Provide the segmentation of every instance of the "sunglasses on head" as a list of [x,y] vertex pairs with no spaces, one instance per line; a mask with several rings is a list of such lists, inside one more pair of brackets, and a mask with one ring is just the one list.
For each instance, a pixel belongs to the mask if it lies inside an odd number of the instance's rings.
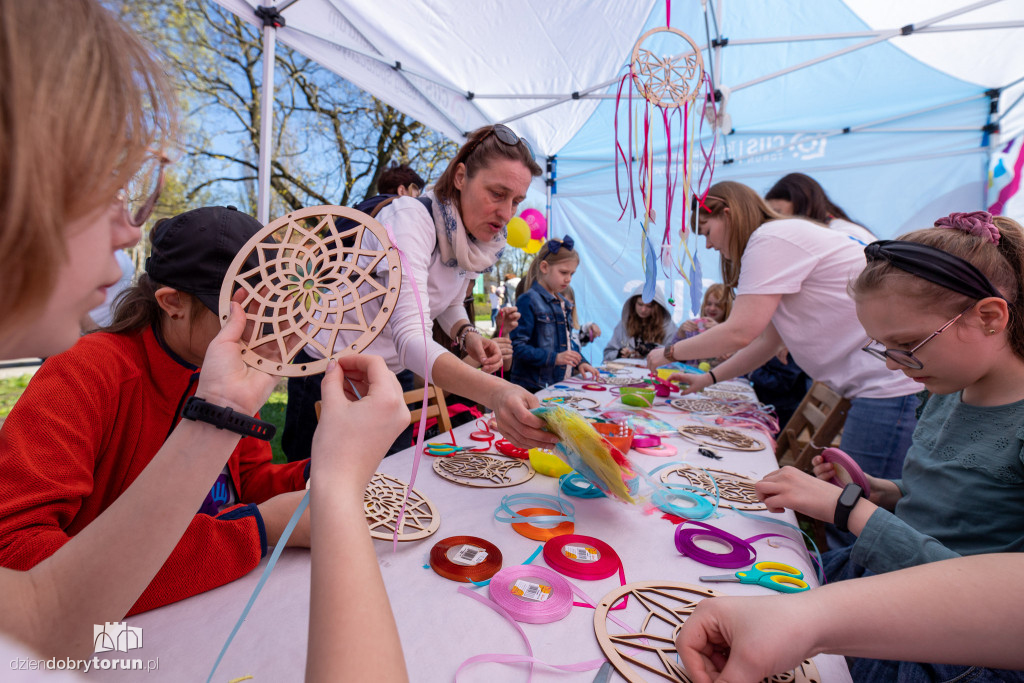
[[493,135],[502,143],[508,146],[515,146],[522,142],[531,157],[536,158],[533,149],[529,142],[524,138],[520,137],[508,127],[503,124],[493,124],[490,130],[469,147],[464,158],[468,158],[476,149],[479,145],[489,137]]

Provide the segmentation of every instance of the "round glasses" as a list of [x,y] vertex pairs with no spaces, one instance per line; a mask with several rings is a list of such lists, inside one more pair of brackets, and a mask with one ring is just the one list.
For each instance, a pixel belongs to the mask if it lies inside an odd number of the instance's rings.
[[908,368],[918,370],[923,368],[923,364],[914,354],[926,344],[951,326],[978,302],[972,303],[909,351],[900,349],[884,349],[872,348],[870,344],[877,343],[873,340],[860,349],[884,361],[891,360],[898,364]]
[[123,189],[118,192],[117,198],[122,203],[125,221],[133,227],[141,227],[153,213],[164,184],[164,172],[169,160],[165,155],[155,155],[146,160],[140,169]]

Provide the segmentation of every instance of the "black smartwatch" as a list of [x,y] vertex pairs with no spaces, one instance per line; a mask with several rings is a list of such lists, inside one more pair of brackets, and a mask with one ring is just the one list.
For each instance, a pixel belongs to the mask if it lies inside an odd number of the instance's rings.
[[261,440],[270,441],[276,433],[276,426],[269,422],[253,418],[237,412],[228,407],[215,405],[193,395],[187,401],[182,412],[182,417],[186,419],[208,423],[213,425],[219,429],[223,429],[246,436],[254,437]]
[[834,524],[840,531],[849,532],[848,523],[851,512],[858,501],[863,495],[863,489],[857,484],[850,483],[845,486],[837,502],[834,517]]

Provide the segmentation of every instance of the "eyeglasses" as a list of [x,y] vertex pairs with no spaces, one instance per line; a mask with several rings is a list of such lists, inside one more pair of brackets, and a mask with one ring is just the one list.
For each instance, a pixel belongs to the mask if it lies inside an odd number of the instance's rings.
[[532,147],[526,139],[520,137],[508,127],[503,124],[494,124],[488,132],[468,148],[463,158],[468,159],[478,146],[485,140],[493,134],[502,143],[509,146],[515,146],[522,142],[531,157],[536,158]]
[[869,347],[871,343],[878,343],[872,340],[862,350],[884,361],[890,359],[903,366],[915,370],[923,368],[923,363],[913,355],[926,344],[952,325],[974,306],[977,302],[972,303],[909,351],[898,349],[887,349],[881,350]]
[[163,188],[165,167],[171,161],[163,154],[151,156],[129,182],[127,186],[118,192],[117,199],[122,202],[124,217],[127,223],[133,227],[141,227],[151,216]]

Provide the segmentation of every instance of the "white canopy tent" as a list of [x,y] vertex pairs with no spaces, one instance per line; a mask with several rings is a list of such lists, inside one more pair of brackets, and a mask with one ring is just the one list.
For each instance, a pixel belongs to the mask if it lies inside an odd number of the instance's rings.
[[[797,170],[814,176],[847,211],[881,237],[889,237],[953,211],[986,208],[1012,194],[1020,181],[1024,127],[1024,3],[1017,0],[902,0],[898,4],[880,0],[710,0],[643,0],[627,3],[593,0],[498,2],[376,2],[369,0],[278,0],[274,9],[284,25],[264,27],[268,54],[277,38],[402,111],[456,140],[480,125],[504,121],[529,139],[546,161],[549,223],[552,234],[572,234],[581,245],[582,264],[574,281],[582,314],[610,331],[619,314],[624,288],[643,278],[638,221],[622,218],[615,182],[615,132],[616,90],[636,40],[645,30],[664,25],[670,9],[672,26],[690,35],[701,48],[717,88],[728,88],[732,133],[718,139],[713,179],[736,179],[762,192],[783,174]],[[262,26],[255,0],[215,0],[245,19]],[[261,220],[267,220],[269,160],[261,159]],[[1024,215],[1023,192],[1002,207],[1008,215]],[[685,287],[677,274],[669,290],[681,301]],[[705,254],[701,259],[714,270],[718,265]],[[677,305],[676,320],[688,314]],[[676,208],[685,200],[679,187]]]

